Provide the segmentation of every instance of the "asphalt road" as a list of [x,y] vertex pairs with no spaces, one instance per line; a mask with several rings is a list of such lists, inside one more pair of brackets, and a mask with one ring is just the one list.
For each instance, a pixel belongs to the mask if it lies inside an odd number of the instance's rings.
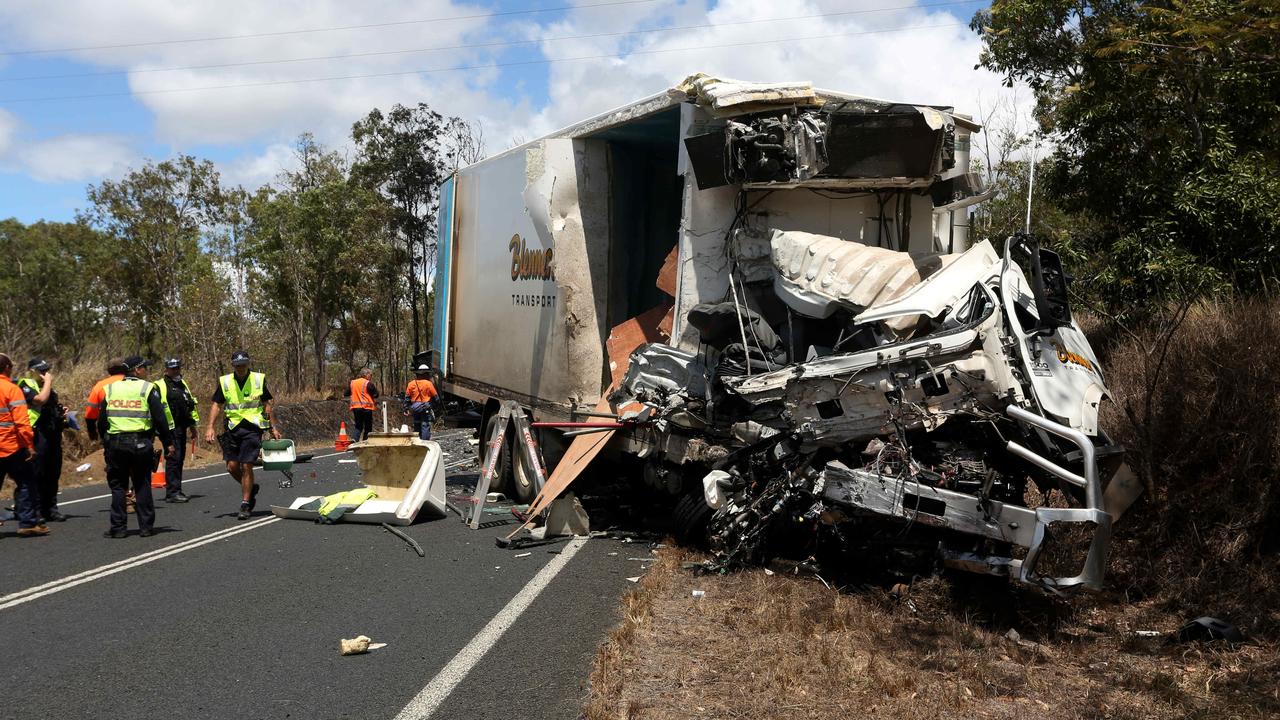
[[[108,501],[104,485],[66,490],[59,499],[70,519],[44,538],[18,539],[14,521],[0,527],[0,688],[5,689],[0,718],[158,717],[205,718],[387,718],[577,718],[595,648],[617,619],[618,599],[641,564],[629,559],[643,548],[607,540],[574,540],[516,551],[498,549],[493,539],[510,528],[468,529],[454,516],[403,528],[428,554],[421,559],[404,542],[377,526],[278,520],[266,508],[301,495],[324,494],[355,486],[359,471],[347,453],[296,466],[294,488],[278,489],[276,473],[259,472],[259,508],[251,521],[237,522],[238,486],[215,470],[186,472],[187,505],[158,504],[157,536],[140,539],[132,516],[128,539],[105,540]],[[363,634],[388,646],[365,655],[340,657],[338,640]],[[451,493],[475,481],[473,472],[464,467],[451,471]],[[455,437],[446,463],[463,461]]]

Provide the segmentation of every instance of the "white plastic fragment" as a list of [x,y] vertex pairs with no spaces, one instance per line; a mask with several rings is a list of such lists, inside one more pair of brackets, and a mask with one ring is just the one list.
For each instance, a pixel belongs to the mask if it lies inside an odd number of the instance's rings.
[[705,596],[705,591],[696,589],[692,591],[692,597],[697,598],[701,598]]
[[91,467],[91,463],[85,463],[80,465],[76,468],[76,472],[82,473],[88,471]]
[[533,553],[529,552],[524,552],[526,553],[517,554],[512,557],[516,558],[521,558],[530,556]]

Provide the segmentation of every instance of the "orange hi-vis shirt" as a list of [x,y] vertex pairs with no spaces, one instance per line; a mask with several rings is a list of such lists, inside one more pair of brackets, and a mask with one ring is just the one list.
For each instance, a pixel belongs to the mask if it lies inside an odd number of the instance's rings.
[[350,405],[350,409],[358,409],[373,410],[376,406],[371,395],[368,390],[369,380],[365,378],[356,378],[351,381],[350,388],[351,400]]
[[105,400],[105,390],[106,386],[123,379],[123,374],[111,375],[99,381],[92,389],[87,400],[84,412],[84,418],[87,420],[94,420],[98,418],[100,414],[100,408]]
[[415,379],[408,384],[406,393],[410,401],[415,403],[422,402],[429,402],[437,396],[437,391],[434,385],[430,380],[420,379]]
[[27,403],[21,388],[11,381],[9,375],[0,374],[0,457],[7,457],[25,448],[34,448],[34,435],[28,413]]

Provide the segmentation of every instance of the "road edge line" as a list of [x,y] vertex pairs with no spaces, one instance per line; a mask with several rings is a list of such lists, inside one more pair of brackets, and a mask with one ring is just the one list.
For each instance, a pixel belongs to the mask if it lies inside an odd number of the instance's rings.
[[476,634],[396,716],[394,720],[424,720],[431,717],[457,686],[479,662],[585,544],[587,537],[574,537],[564,549],[549,562]]

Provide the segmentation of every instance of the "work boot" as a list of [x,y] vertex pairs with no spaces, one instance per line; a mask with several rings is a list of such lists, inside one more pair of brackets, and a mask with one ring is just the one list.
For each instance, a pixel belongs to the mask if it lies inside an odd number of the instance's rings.
[[127,532],[122,529],[118,530],[109,530],[103,533],[104,538],[115,539],[122,539],[127,536]]
[[48,535],[50,531],[46,525],[40,524],[32,527],[20,528],[17,532],[18,537],[32,537]]
[[180,492],[166,496],[164,500],[169,503],[185,503],[189,502],[189,497]]
[[258,494],[260,489],[260,485],[258,483],[254,483],[251,490],[251,495],[249,500],[248,505],[250,512],[256,507],[256,498]]
[[47,522],[65,522],[69,517],[57,510],[53,510],[44,520]]
[[237,514],[237,519],[242,521],[251,519],[252,504],[246,502],[242,502],[238,513]]
[[150,537],[155,535],[155,530],[152,528],[144,528],[139,531],[139,537],[144,537],[142,538]]

